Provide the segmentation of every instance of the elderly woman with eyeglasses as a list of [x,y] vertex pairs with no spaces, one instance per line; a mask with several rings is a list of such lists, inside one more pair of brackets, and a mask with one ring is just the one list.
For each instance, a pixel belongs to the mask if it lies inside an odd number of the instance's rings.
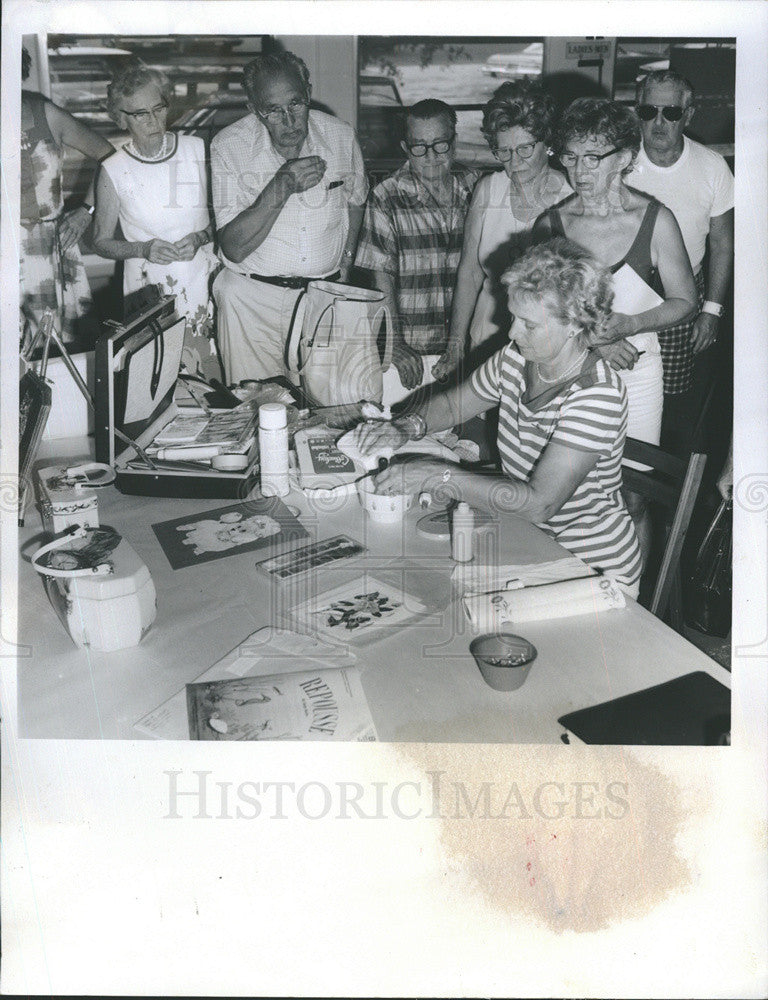
[[[615,312],[606,328],[592,347],[620,373],[628,392],[628,435],[655,445],[659,443],[663,402],[662,362],[656,330],[680,322],[694,310],[697,301],[695,283],[679,227],[672,212],[656,200],[628,186],[626,180],[640,147],[641,136],[637,120],[631,109],[605,99],[581,98],[569,105],[560,122],[556,141],[560,162],[566,168],[574,193],[544,214],[537,223],[535,233],[563,235],[591,251],[614,274],[628,266],[622,278],[640,279],[653,289],[657,275],[665,296],[661,304],[630,314]],[[643,505],[628,495],[628,502],[639,529],[644,550],[651,540]]]
[[[117,74],[109,86],[107,100],[110,117],[130,135],[125,145],[102,163],[97,189],[93,247],[103,257],[124,261],[124,296],[153,283],[161,286],[164,293],[175,296],[177,313],[187,319],[184,365],[192,373],[220,375],[213,338],[213,315],[209,292],[209,277],[217,262],[212,250],[212,225],[209,213],[204,142],[200,138],[168,132],[166,126],[172,86],[163,72],[142,64],[131,63]],[[121,235],[115,233],[119,222]]]
[[558,202],[571,190],[564,176],[549,165],[550,143],[555,110],[553,101],[536,81],[522,80],[501,84],[484,108],[482,130],[494,156],[503,169],[481,179],[476,186],[465,224],[464,240],[453,299],[448,347],[433,371],[437,378],[445,378],[464,356],[469,333],[469,347],[475,347],[506,331],[510,321],[500,276],[515,257],[527,247],[534,222],[544,209]]

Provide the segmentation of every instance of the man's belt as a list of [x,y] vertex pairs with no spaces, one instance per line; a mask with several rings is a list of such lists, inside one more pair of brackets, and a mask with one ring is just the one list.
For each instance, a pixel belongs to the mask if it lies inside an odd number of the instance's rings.
[[337,281],[340,276],[340,272],[336,270],[333,274],[325,276],[322,279],[316,278],[293,276],[266,276],[252,273],[247,276],[254,280],[284,288],[299,290],[300,289],[305,289],[310,281],[317,280]]

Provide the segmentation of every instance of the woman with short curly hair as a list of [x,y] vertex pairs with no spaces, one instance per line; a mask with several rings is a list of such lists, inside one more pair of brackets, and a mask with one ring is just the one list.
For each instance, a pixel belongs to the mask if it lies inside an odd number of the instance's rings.
[[[659,445],[663,400],[662,362],[656,330],[682,321],[695,307],[697,301],[694,279],[675,215],[658,201],[628,186],[625,180],[640,149],[641,133],[633,110],[605,99],[581,98],[568,105],[558,126],[556,141],[560,162],[566,168],[574,193],[542,215],[535,225],[536,235],[564,235],[592,252],[596,258],[614,274],[627,268],[623,276],[655,288],[657,276],[664,294],[663,303],[635,314],[614,313],[603,334],[594,338],[592,345],[622,376],[629,397],[628,436]],[[628,493],[626,498],[637,523],[645,550],[650,546],[650,528],[644,502]]]
[[500,277],[506,267],[529,243],[530,231],[538,215],[546,208],[562,199],[570,190],[564,175],[549,166],[549,157],[555,112],[553,100],[536,80],[506,81],[493,94],[483,110],[482,132],[502,169],[482,178],[476,186],[465,224],[464,239],[451,312],[448,347],[433,371],[437,378],[444,378],[459,363],[467,347],[473,348],[505,333],[510,321]]
[[[93,246],[102,257],[125,261],[123,289],[126,297],[152,283],[160,286],[164,294],[175,296],[176,312],[187,319],[183,363],[189,373],[220,377],[221,373],[213,337],[213,313],[209,290],[210,275],[217,265],[212,246],[212,226],[208,204],[205,145],[202,139],[168,132],[166,126],[172,88],[167,76],[159,70],[134,60],[118,72],[108,87],[107,106],[112,119],[130,135],[124,146],[103,162],[98,181]],[[122,233],[116,236],[118,222]]]
[[[389,448],[403,450],[376,479],[377,492],[395,491],[411,494],[438,489],[447,481],[456,497],[478,508],[510,513],[536,523],[565,548],[617,582],[632,596],[637,595],[641,566],[640,548],[633,524],[621,494],[621,463],[627,423],[627,394],[616,371],[588,347],[592,339],[600,337],[610,321],[612,298],[610,276],[587,251],[565,238],[555,238],[527,250],[502,276],[513,320],[508,343],[458,386],[446,389],[390,423],[379,421],[360,425],[354,438],[362,454],[375,455]],[[498,445],[502,474],[483,474],[437,459],[405,454],[407,442],[455,425],[498,406]]]

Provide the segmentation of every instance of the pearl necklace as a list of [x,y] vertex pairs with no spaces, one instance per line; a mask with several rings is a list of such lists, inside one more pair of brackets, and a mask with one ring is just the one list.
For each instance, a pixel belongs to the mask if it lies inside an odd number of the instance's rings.
[[585,348],[576,360],[571,364],[567,370],[554,378],[547,378],[541,372],[539,363],[536,363],[536,373],[541,382],[548,384],[555,384],[564,380],[581,365],[588,354],[588,350]]
[[167,154],[169,145],[168,141],[169,137],[169,132],[164,133],[162,143],[159,152],[153,155],[142,154],[137,148],[132,138],[126,145],[126,149],[138,158],[147,162],[154,162],[162,160]]

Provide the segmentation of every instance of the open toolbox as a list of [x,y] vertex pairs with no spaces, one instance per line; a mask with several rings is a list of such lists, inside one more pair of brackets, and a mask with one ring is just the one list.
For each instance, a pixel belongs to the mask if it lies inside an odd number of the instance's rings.
[[174,398],[184,345],[185,320],[176,315],[174,297],[168,296],[144,310],[127,324],[107,323],[107,330],[97,343],[95,361],[95,447],[97,460],[114,466],[117,489],[126,494],[187,498],[244,499],[255,484],[258,474],[258,445],[256,439],[256,413],[254,408],[254,439],[247,451],[246,468],[236,471],[222,471],[205,465],[176,460],[162,460],[151,454],[156,437],[182,412]]

